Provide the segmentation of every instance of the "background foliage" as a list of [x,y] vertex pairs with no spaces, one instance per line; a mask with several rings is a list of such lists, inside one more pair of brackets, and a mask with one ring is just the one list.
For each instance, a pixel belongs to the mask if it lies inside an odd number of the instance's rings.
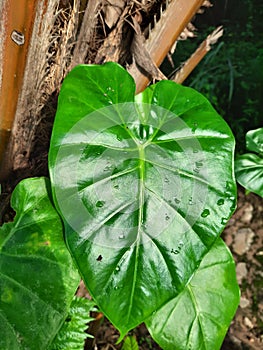
[[[208,34],[218,25],[224,25],[224,36],[214,48],[198,66],[184,83],[196,89],[205,95],[230,125],[235,135],[237,142],[237,152],[242,153],[245,149],[245,135],[247,131],[262,126],[263,102],[263,20],[263,2],[259,0],[212,0],[214,6],[201,16],[197,16],[194,23],[198,30],[198,40],[194,38],[179,42],[173,57],[176,67],[186,60]],[[165,62],[163,68],[166,74],[171,72],[168,62]]]

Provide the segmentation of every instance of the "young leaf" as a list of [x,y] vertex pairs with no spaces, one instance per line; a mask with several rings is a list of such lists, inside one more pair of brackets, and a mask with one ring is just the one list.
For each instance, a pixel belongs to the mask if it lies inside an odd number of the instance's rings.
[[246,135],[246,146],[247,150],[257,153],[259,153],[263,154],[263,128],[259,128],[257,129],[248,131]]
[[84,332],[87,330],[88,324],[94,319],[90,316],[90,312],[96,310],[94,302],[85,298],[80,298],[74,297],[70,306],[70,309],[66,319],[62,327],[56,337],[50,349],[53,350],[83,350],[86,337],[90,337],[92,336]]
[[10,349],[14,350],[31,349],[42,350],[46,349],[57,333],[66,316],[79,281],[79,276],[74,266],[63,239],[62,225],[60,219],[49,198],[50,186],[48,180],[43,178],[32,178],[21,181],[14,190],[11,204],[16,213],[15,221],[0,227],[0,338],[0,349]]
[[135,337],[133,336],[127,336],[124,340],[121,350],[139,350],[138,344]]
[[231,254],[220,237],[214,244],[211,249],[205,256],[200,265],[189,282],[179,295],[170,300],[163,306],[151,317],[145,322],[154,340],[165,350],[191,350],[195,349],[204,350],[219,350],[223,341],[228,328],[237,308],[239,301],[239,288],[236,280],[235,265]]
[[250,191],[255,193],[262,197],[263,197],[263,157],[262,159],[263,151],[263,128],[258,129],[249,131],[246,135],[247,150],[258,153],[258,155],[253,153],[247,153],[237,157],[235,164],[235,172],[237,180],[242,186]]
[[134,94],[135,89],[134,82],[128,73],[117,64],[109,63],[102,66],[78,66],[67,76],[62,87],[51,142],[49,165],[55,203],[64,220],[66,240],[83,278],[97,305],[119,330],[122,338],[130,330],[142,322],[169,300],[181,292],[226,224],[235,207],[236,187],[233,175],[234,138],[228,126],[203,96],[193,90],[169,81],[162,81],[147,89],[135,99]]
[[235,163],[235,172],[238,183],[248,190],[257,194],[263,198],[263,158],[251,153],[247,153],[237,157]]

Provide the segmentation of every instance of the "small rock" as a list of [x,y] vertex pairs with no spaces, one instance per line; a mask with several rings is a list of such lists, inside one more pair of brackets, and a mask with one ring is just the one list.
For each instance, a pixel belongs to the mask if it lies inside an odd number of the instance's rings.
[[248,251],[254,238],[255,234],[250,228],[242,228],[238,230],[235,236],[233,245],[233,249],[236,254],[241,255]]
[[235,346],[236,349],[241,350],[242,350],[242,341],[236,337],[232,334],[229,334],[229,337],[232,342]]
[[228,247],[232,245],[233,241],[232,235],[231,232],[227,232],[227,230],[225,231],[224,240],[225,242]]
[[243,297],[241,297],[240,300],[240,304],[239,304],[242,309],[243,309],[249,306],[250,303],[249,300]]
[[246,326],[251,329],[254,327],[254,326],[251,320],[247,317],[246,318],[245,316],[244,321],[245,326]]
[[250,223],[251,220],[253,216],[253,209],[254,209],[252,205],[250,203],[246,202],[243,208],[243,216],[239,219],[244,223]]
[[240,285],[241,283],[243,278],[246,278],[248,270],[247,272],[247,270],[246,263],[242,262],[238,263],[237,262],[236,269],[237,280]]

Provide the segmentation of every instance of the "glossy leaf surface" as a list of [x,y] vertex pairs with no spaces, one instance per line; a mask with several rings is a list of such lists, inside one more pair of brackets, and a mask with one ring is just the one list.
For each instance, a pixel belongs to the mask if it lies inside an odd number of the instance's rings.
[[225,226],[235,207],[236,186],[233,177],[233,161],[234,139],[228,126],[203,96],[190,88],[186,88],[169,81],[161,81],[134,98],[134,81],[124,69],[112,62],[101,66],[77,66],[66,78],[62,87],[51,142],[49,165],[55,203],[64,220],[67,243],[91,294],[102,311],[120,331],[122,337],[130,330],[142,322],[169,300],[184,290],[186,285],[207,252]]
[[225,245],[223,241],[219,238],[206,255],[190,281],[182,292],[176,297],[170,300],[153,315],[146,323],[147,326],[152,336],[159,345],[165,350],[219,350],[223,341],[228,328],[237,308],[239,301],[239,288],[236,280],[235,265],[231,253]]
[[3,225],[0,229],[0,340],[0,349],[16,350],[27,349],[45,350],[55,336],[64,321],[79,281],[79,276],[72,264],[72,260],[63,240],[62,223],[56,211],[51,204],[48,193],[50,189],[48,180],[43,178],[26,179],[18,184],[12,195],[12,206],[16,213],[14,222]]
[[263,128],[258,129],[249,131],[246,135],[246,141],[247,149],[256,153],[249,153],[238,156],[235,162],[235,170],[237,181],[244,187],[250,191],[255,193],[262,197],[263,197],[263,134]]

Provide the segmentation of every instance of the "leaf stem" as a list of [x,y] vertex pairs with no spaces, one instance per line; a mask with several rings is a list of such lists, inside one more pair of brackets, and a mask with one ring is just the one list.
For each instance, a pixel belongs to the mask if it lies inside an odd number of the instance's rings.
[[144,198],[145,188],[144,184],[145,178],[145,145],[141,145],[138,147],[139,153],[139,182],[140,180],[139,189],[139,217],[138,224],[139,222],[138,230],[140,231],[141,224],[143,223],[143,214]]

